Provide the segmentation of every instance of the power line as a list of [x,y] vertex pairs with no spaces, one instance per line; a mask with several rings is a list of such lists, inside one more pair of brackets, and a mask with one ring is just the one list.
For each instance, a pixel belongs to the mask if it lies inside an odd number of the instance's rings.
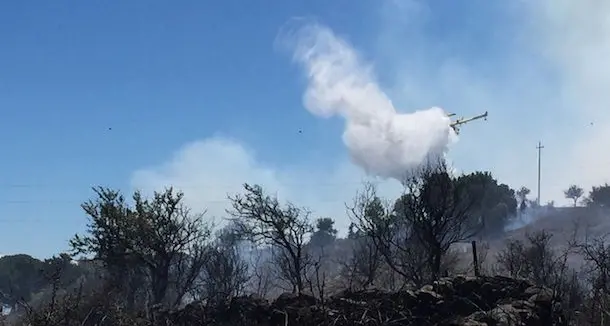
[[[377,181],[372,176],[369,180],[367,177],[359,181],[324,182],[278,182],[282,186],[296,186],[294,187],[303,186],[334,186],[357,185],[362,185],[364,181]],[[165,187],[172,187],[182,189],[206,189],[223,187],[230,188],[241,187],[245,183],[258,184],[255,182],[247,182],[240,182],[239,184],[233,183],[201,182],[203,184],[193,185],[168,185]],[[34,188],[64,188],[68,187],[55,184],[34,184],[6,183],[4,184],[0,184],[0,188],[12,189],[21,188],[29,189]],[[84,188],[89,189],[92,187],[97,187],[97,184]],[[76,186],[70,186],[70,188],[74,188]],[[265,184],[260,183],[262,187]],[[78,186],[78,188],[83,188],[82,186]],[[105,187],[107,186],[101,185]]]
[[78,220],[78,222],[84,222],[88,221],[81,216],[66,218],[58,218],[54,216],[50,216],[47,218],[39,218],[41,217],[33,218],[0,218],[0,223],[3,225],[10,224],[33,223],[56,222],[64,222],[69,221]]
[[[34,204],[74,204],[79,205],[83,203],[88,201],[90,199],[55,199],[51,200],[45,199],[0,199],[0,204],[13,204],[17,205]],[[328,203],[332,203],[334,202],[338,203],[347,201],[345,199],[341,199],[328,197],[318,197],[314,198],[316,202]],[[230,201],[227,197],[226,199],[200,200],[196,200],[196,204],[211,204],[226,203]]]

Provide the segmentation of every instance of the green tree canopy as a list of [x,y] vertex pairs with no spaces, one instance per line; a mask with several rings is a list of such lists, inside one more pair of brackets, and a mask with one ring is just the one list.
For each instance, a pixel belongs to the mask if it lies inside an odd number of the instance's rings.
[[582,197],[584,194],[584,189],[576,185],[570,185],[569,188],[564,191],[564,194],[567,199],[569,199],[573,200],[573,206],[576,207],[577,205],[578,199]]
[[610,186],[607,182],[603,185],[597,186],[593,186],[586,201],[587,206],[594,207],[606,207],[606,208],[610,207]]
[[32,294],[40,290],[45,285],[43,279],[41,271],[44,269],[44,262],[25,254],[14,255],[4,256],[0,258],[0,301],[9,304],[13,304],[18,300],[29,301]]
[[458,176],[457,183],[463,187],[470,197],[479,199],[476,206],[472,208],[472,217],[481,220],[485,234],[495,234],[502,231],[505,224],[508,218],[516,213],[517,207],[517,201],[515,197],[515,191],[505,184],[499,184],[490,172],[476,172]]
[[331,218],[320,218],[316,220],[316,229],[312,235],[310,243],[316,246],[325,246],[329,245],[335,241],[338,231],[334,227],[335,221]]
[[210,231],[209,227],[203,220],[203,213],[193,214],[182,202],[183,194],[170,188],[162,192],[155,192],[151,199],[144,198],[140,192],[135,192],[133,196],[133,205],[129,204],[120,192],[100,187],[94,189],[96,198],[81,205],[90,220],[87,233],[83,236],[77,235],[70,241],[75,253],[87,254],[102,262],[111,276],[113,284],[117,285],[126,296],[126,303],[132,304],[138,301],[135,296],[137,292],[144,292],[152,298],[152,304],[164,303],[171,306],[179,304],[184,295],[189,292],[204,263]]

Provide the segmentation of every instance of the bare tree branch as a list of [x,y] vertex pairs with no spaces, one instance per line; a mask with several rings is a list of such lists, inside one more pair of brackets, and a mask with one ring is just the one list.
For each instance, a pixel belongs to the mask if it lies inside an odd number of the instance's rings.
[[314,231],[309,219],[310,212],[297,207],[290,203],[282,207],[276,198],[265,195],[261,187],[257,185],[253,186],[244,184],[245,194],[229,197],[232,203],[232,210],[227,211],[231,216],[241,235],[258,244],[266,244],[272,246],[275,261],[280,268],[280,277],[291,284],[293,292],[302,293],[305,286],[304,276],[308,267],[311,263],[310,256],[305,249],[306,237]]

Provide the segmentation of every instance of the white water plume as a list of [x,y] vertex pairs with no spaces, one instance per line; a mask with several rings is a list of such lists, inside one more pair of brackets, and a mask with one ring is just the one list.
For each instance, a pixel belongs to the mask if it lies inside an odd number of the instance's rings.
[[399,113],[385,93],[378,86],[372,67],[363,63],[356,51],[348,42],[336,36],[329,28],[313,23],[306,23],[283,31],[281,38],[284,44],[289,45],[294,59],[303,69],[308,81],[307,88],[303,97],[304,107],[314,115],[326,118],[341,116],[345,121],[343,140],[353,161],[368,173],[380,177],[402,180],[407,172],[418,168],[422,164],[445,154],[450,143],[458,138],[450,126],[450,119],[442,109],[435,107],[410,113]]

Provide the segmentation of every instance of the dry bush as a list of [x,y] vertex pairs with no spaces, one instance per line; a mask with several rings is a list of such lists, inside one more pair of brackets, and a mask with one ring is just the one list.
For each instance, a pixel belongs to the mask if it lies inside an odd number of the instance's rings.
[[587,281],[590,294],[585,303],[583,315],[586,316],[585,320],[591,325],[605,325],[610,324],[610,246],[607,240],[607,235],[591,239],[587,235],[583,241],[576,242],[576,247],[578,251],[582,256],[585,262],[583,270]]
[[341,270],[341,275],[347,288],[351,290],[362,290],[367,288],[372,285],[379,275],[381,271],[382,261],[377,247],[372,239],[364,234],[357,232],[350,241],[352,251],[349,256],[339,261]]
[[325,300],[328,295],[329,270],[329,266],[327,263],[326,257],[323,252],[314,261],[305,278],[309,288],[311,295],[315,297],[320,303],[323,308],[324,306]]
[[77,325],[116,326],[129,325],[144,325],[146,318],[143,312],[139,314],[127,309],[119,294],[112,290],[113,286],[109,284],[92,288],[81,282],[78,287],[70,290],[65,290],[60,287],[62,274],[62,270],[59,268],[49,274],[45,275],[51,283],[48,298],[43,298],[42,302],[35,307],[25,302],[20,302],[17,321],[14,325],[46,326],[64,325],[68,326]]
[[270,262],[263,259],[262,254],[260,250],[255,248],[254,250],[255,252],[251,255],[254,255],[249,267],[250,273],[250,278],[248,283],[246,286],[249,291],[259,297],[263,298],[267,298],[271,290],[272,286],[272,267],[270,264]]
[[198,277],[197,286],[193,291],[194,298],[200,300],[205,301],[207,305],[214,306],[228,302],[233,298],[243,294],[247,283],[250,277],[247,263],[242,257],[235,241],[225,234],[220,237],[218,243],[213,247],[208,250],[202,272]]
[[526,241],[516,240],[509,240],[505,248],[496,255],[497,268],[494,272],[506,275],[510,277],[527,279],[540,286],[544,286],[553,290],[553,294],[556,300],[561,302],[564,311],[573,318],[581,307],[585,299],[584,284],[580,281],[578,272],[569,266],[567,259],[569,254],[574,252],[574,245],[570,244],[562,251],[555,250],[551,244],[552,234],[542,230],[526,235]]

